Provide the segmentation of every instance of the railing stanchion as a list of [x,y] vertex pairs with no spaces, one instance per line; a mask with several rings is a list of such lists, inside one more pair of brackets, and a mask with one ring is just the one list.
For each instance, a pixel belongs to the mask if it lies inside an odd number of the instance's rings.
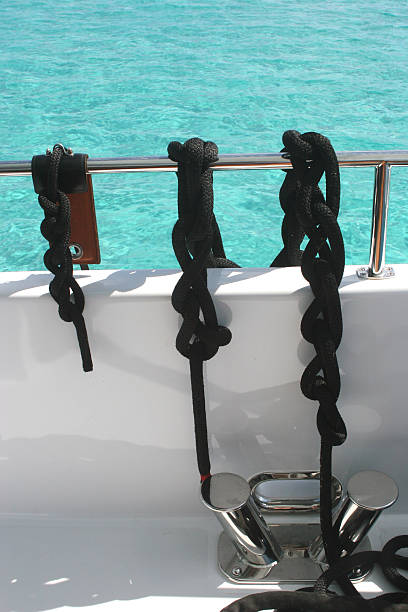
[[376,166],[375,173],[371,237],[369,265],[358,269],[357,274],[360,278],[377,279],[389,278],[395,274],[393,268],[389,266],[385,266],[385,255],[387,223],[389,200],[391,164],[383,162]]

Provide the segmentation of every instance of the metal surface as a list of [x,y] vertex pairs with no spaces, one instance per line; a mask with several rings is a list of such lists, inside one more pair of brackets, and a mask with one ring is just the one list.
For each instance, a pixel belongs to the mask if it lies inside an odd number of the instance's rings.
[[[179,326],[178,314],[168,305],[181,272],[166,270],[89,270],[74,273],[86,296],[85,316],[95,363],[95,373],[86,376],[79,366],[76,334],[58,318],[48,287],[53,275],[45,271],[0,273],[0,311],[5,322],[2,330],[5,349],[0,354],[3,421],[0,460],[0,489],[8,493],[0,497],[0,511],[3,516],[13,513],[38,513],[50,516],[158,516],[162,508],[171,516],[208,516],[215,532],[217,525],[196,494],[197,480],[188,363],[175,349],[174,342]],[[272,466],[275,471],[302,468],[318,471],[320,439],[315,425],[315,405],[300,393],[299,379],[314,350],[299,335],[301,317],[311,299],[311,290],[298,267],[274,269],[209,269],[207,279],[221,325],[230,327],[234,340],[206,364],[210,448],[216,469],[250,476]],[[335,452],[334,474],[346,485],[349,477],[363,466],[391,474],[401,489],[399,501],[382,515],[404,513],[408,507],[408,473],[406,469],[406,334],[408,302],[408,265],[396,265],[397,276],[382,283],[357,281],[355,266],[346,266],[340,297],[343,310],[344,333],[338,357],[343,382],[338,406],[348,427],[348,439],[343,448]],[[61,392],[57,410],[54,393],[66,387],[67,371],[78,401]],[[150,494],[139,495],[148,480]],[[53,392],[46,394],[51,379]],[[272,340],[261,342],[267,333]],[[164,473],[178,476],[163,478]]]
[[278,564],[273,567],[255,567],[246,563],[245,559],[240,556],[225,533],[221,534],[218,543],[218,566],[223,575],[233,582],[240,583],[264,584],[299,583],[307,584],[315,581],[327,567],[315,562],[308,555],[308,548],[311,542],[320,532],[320,524],[294,523],[296,524],[268,524],[268,528],[273,532],[283,552],[283,556]]
[[[265,512],[303,513],[308,512],[318,512],[320,508],[320,492],[319,488],[320,472],[316,471],[293,472],[262,472],[249,479],[249,483],[253,497],[258,506]],[[342,485],[336,477],[332,475],[332,508],[338,504],[342,495]]]
[[[177,163],[164,156],[150,157],[138,157],[103,158],[88,159],[87,166],[88,172],[92,174],[103,173],[130,172],[150,172],[177,171]],[[286,169],[291,167],[291,163],[279,153],[270,153],[266,154],[232,154],[220,155],[218,160],[210,166],[215,170],[261,169],[266,168]],[[391,166],[408,166],[408,151],[345,151],[336,153],[340,166],[345,167],[375,167],[385,163]],[[0,176],[18,176],[31,175],[31,160],[23,161],[0,161]]]
[[[398,497],[398,488],[392,478],[378,471],[363,471],[356,474],[348,481],[348,494],[341,507],[338,515],[334,524],[334,530],[339,534],[340,556],[344,556],[352,553],[368,532],[383,510],[393,505]],[[312,558],[320,562],[326,558],[322,539],[320,535],[312,544],[309,551]]]
[[280,548],[273,536],[269,531],[250,494],[250,487],[244,479],[237,475],[229,473],[220,473],[209,477],[202,483],[201,492],[203,503],[214,512],[233,545],[239,557],[245,560],[247,564],[265,568],[277,564],[282,555]]
[[246,504],[250,495],[250,489],[248,483],[241,477],[237,475],[229,473],[222,473],[211,476],[204,481],[201,488],[201,492],[203,503],[210,509],[215,511],[226,512],[234,511],[239,509]]
[[77,243],[71,243],[69,246],[71,253],[72,259],[75,260],[80,259],[83,255],[83,249],[81,245]]
[[365,280],[383,280],[389,278],[395,277],[395,269],[391,266],[383,266],[381,274],[374,275],[372,272],[372,268],[368,266],[361,266],[356,270],[356,274],[358,278]]
[[389,268],[385,270],[385,254],[387,223],[389,200],[391,164],[384,162],[375,168],[375,176],[373,202],[372,227],[371,234],[370,259],[369,261],[367,278],[371,279],[387,278],[393,275]]
[[371,511],[382,510],[392,506],[396,501],[398,497],[398,488],[393,479],[384,473],[373,470],[360,471],[351,477],[348,483],[348,495],[353,502],[360,507]]

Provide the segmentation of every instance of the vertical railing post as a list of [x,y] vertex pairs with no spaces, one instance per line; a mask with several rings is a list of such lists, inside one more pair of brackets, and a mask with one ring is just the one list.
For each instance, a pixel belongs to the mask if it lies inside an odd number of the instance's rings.
[[376,166],[375,171],[371,237],[369,265],[358,269],[357,274],[360,278],[377,279],[382,279],[394,276],[394,272],[393,268],[389,266],[385,266],[385,256],[387,221],[389,201],[390,181],[391,165],[386,162],[382,162]]

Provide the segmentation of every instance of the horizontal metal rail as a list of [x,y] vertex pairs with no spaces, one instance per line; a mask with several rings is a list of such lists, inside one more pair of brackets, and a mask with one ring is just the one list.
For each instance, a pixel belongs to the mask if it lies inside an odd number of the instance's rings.
[[[104,173],[137,172],[150,172],[177,171],[177,163],[164,156],[162,157],[129,157],[107,158],[88,158],[88,170],[90,174]],[[213,170],[231,170],[266,169],[270,168],[281,169],[291,168],[291,163],[279,153],[271,153],[269,154],[228,154],[219,156],[219,160],[212,164]],[[383,163],[387,163],[391,166],[408,166],[408,151],[343,151],[336,154],[341,167],[375,167]],[[0,161],[0,176],[26,176],[31,174],[31,160],[29,161]]]
[[[392,271],[385,266],[385,252],[391,166],[408,166],[408,151],[345,151],[336,153],[340,167],[375,167],[372,223],[369,266],[361,269],[359,273],[360,277],[380,279],[392,275]],[[88,159],[88,173],[93,174],[131,172],[173,172],[177,170],[177,164],[168,158],[169,157],[136,157],[98,158]],[[214,170],[287,169],[291,168],[291,162],[278,153],[268,154],[234,154],[220,155],[218,160],[211,165]],[[0,161],[0,176],[31,176],[31,161]]]

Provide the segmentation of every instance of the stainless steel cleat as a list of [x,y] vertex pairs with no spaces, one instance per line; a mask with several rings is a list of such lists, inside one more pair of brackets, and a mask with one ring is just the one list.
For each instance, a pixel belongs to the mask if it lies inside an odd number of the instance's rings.
[[[339,511],[333,527],[339,537],[340,553],[341,557],[351,554],[364,538],[383,510],[393,505],[398,497],[398,487],[392,478],[381,472],[375,471],[362,471],[355,474],[348,482],[347,495]],[[310,556],[317,562],[325,562],[325,552],[321,534],[312,543],[309,549]]]
[[267,568],[275,566],[282,557],[282,551],[280,546],[273,536],[265,522],[251,495],[251,490],[247,481],[238,475],[227,473],[220,473],[208,477],[202,484],[201,492],[203,503],[214,512],[237,552],[239,557],[251,566]]

